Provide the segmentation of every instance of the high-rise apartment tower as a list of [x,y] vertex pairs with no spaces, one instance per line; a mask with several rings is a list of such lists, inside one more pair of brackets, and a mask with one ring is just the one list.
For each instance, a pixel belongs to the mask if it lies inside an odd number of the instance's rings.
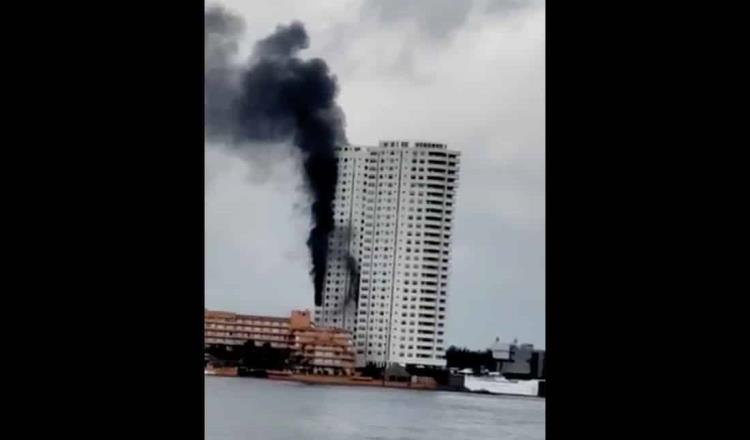
[[350,146],[342,147],[338,150],[339,174],[335,204],[336,230],[331,234],[328,264],[322,305],[315,309],[315,320],[323,325],[341,327],[352,331],[357,352],[357,363],[360,367],[371,362],[381,366],[392,363],[435,366],[445,366],[445,328],[450,256],[459,160],[459,153],[440,143],[395,140],[380,142],[377,147]]

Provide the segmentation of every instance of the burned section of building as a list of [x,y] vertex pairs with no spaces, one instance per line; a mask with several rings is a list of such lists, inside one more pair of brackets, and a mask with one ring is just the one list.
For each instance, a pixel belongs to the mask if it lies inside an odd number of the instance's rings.
[[229,364],[234,366],[244,363],[252,363],[254,367],[268,369],[285,369],[300,372],[334,375],[354,375],[355,357],[351,334],[345,330],[336,328],[318,327],[312,322],[309,311],[293,311],[289,317],[278,317],[245,315],[228,312],[206,310],[204,318],[204,339],[206,363],[221,366]]

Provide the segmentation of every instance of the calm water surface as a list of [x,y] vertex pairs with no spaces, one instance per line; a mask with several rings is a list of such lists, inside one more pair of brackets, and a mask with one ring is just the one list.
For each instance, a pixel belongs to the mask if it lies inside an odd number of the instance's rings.
[[541,399],[492,396],[447,392],[415,391],[359,387],[313,385],[248,378],[226,378],[206,377],[205,382],[205,420],[207,440],[308,440],[341,440],[368,439],[391,440],[438,440],[489,439],[526,440],[545,438],[545,401]]

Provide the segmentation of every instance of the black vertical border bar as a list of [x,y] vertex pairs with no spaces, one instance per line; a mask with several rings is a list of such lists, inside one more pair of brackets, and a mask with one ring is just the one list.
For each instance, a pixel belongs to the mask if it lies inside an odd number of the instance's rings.
[[[54,437],[68,429],[75,438],[204,438],[203,322],[204,306],[204,145],[203,137],[204,1],[182,0],[178,2],[31,5],[30,10],[7,14],[14,29],[12,46],[25,57],[12,60],[21,80],[8,81],[6,91],[21,94],[18,104],[6,97],[6,109],[26,119],[9,123],[20,139],[6,142],[20,158],[5,156],[6,170],[20,173],[5,189],[23,203],[16,209],[4,198],[3,209],[21,220],[5,234],[20,240],[18,253],[5,243],[6,256],[27,267],[11,268],[22,288],[8,288],[21,303],[5,307],[20,321],[7,332],[15,383],[23,385],[14,406],[28,409],[31,418],[20,425],[28,437],[38,429],[51,429]],[[29,380],[16,377],[22,370]]]

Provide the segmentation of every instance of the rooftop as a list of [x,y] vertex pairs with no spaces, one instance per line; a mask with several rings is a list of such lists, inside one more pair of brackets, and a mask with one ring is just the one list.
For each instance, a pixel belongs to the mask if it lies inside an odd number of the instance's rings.
[[289,317],[277,317],[257,315],[248,315],[233,313],[233,312],[205,310],[205,318],[230,319],[238,319],[261,320],[283,322],[289,321]]

